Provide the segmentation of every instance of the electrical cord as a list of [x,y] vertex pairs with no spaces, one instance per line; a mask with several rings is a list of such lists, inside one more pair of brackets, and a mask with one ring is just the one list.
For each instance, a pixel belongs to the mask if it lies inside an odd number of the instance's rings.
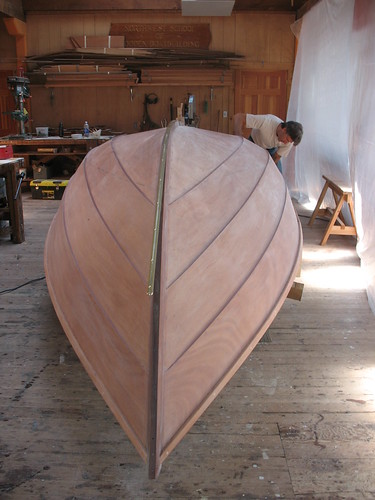
[[12,292],[20,288],[32,283],[40,281],[46,278],[43,275],[42,277],[33,279],[26,282],[16,287],[8,289],[5,289],[0,291],[0,295],[1,295]]

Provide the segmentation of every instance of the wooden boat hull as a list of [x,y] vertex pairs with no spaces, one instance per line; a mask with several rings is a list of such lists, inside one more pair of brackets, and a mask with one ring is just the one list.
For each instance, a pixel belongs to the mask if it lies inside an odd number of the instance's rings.
[[144,460],[149,464],[149,477],[157,477],[162,463],[247,357],[261,338],[284,302],[299,266],[302,244],[301,228],[282,178],[267,152],[239,137],[180,126],[174,123],[167,128],[116,138],[91,151],[70,181],[47,236],[45,247],[45,269],[50,296],[62,326],[81,361],[108,405]]

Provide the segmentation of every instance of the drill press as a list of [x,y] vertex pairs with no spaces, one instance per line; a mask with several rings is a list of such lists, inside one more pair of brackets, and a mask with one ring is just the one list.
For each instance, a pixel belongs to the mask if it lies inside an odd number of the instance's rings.
[[21,76],[7,76],[8,89],[13,93],[17,109],[11,112],[11,117],[15,120],[20,123],[20,136],[24,137],[26,136],[25,129],[25,123],[28,119],[28,114],[26,109],[24,105],[25,99],[30,97],[29,83],[30,83],[29,79],[25,77]]

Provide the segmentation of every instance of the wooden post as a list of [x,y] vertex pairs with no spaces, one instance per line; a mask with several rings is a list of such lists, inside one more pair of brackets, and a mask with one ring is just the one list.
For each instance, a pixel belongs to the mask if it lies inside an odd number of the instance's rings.
[[4,18],[3,19],[9,35],[16,37],[16,47],[17,63],[17,67],[23,66],[24,61],[27,54],[26,35],[26,23],[16,18]]

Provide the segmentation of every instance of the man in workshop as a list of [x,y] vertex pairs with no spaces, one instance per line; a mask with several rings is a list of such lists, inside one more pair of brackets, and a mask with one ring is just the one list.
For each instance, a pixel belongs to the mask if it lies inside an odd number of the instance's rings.
[[269,114],[265,115],[258,115],[238,113],[233,116],[234,130],[235,135],[243,136],[242,129],[244,126],[252,131],[248,139],[268,151],[280,172],[282,172],[281,158],[287,156],[293,145],[297,146],[301,141],[303,133],[303,128],[300,123],[292,121],[283,122],[281,119],[274,115]]

